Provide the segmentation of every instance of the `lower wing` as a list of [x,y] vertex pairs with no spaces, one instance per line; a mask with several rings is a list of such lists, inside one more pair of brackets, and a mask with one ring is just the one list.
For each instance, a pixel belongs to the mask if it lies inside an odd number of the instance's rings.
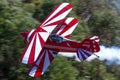
[[[44,31],[40,32],[39,30],[39,32],[33,31],[34,32],[30,35],[32,35],[31,38],[31,39],[26,38],[26,40],[28,43],[20,59],[21,62],[25,64],[29,64],[34,63],[37,59],[39,55],[39,54],[44,46],[47,39],[49,35],[49,33]],[[28,36],[29,38],[29,33]]]
[[58,27],[55,32],[57,34],[62,36],[66,38],[70,38],[69,37],[72,33],[78,24],[78,20],[75,18],[70,17],[66,19],[58,26]]
[[33,77],[38,77],[44,74],[44,73],[55,57],[56,57],[57,53],[56,51],[51,50],[47,49],[43,49],[40,54],[39,57],[35,63],[30,67],[29,71],[29,75]]

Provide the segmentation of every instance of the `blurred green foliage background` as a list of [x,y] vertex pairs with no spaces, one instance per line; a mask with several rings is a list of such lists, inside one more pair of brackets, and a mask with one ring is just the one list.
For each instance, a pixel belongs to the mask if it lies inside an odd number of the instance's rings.
[[116,5],[111,2],[114,1],[119,1],[117,0],[67,0],[0,0],[0,80],[119,80],[120,78],[120,69],[119,65],[114,64],[108,65],[105,64],[106,61],[99,61],[96,59],[90,62],[85,61],[81,62],[78,62],[71,58],[66,58],[62,56],[57,56],[56,58],[47,70],[44,75],[36,79],[28,76],[27,71],[29,66],[20,63],[19,59],[21,55],[26,44],[22,38],[20,36],[20,32],[26,31],[35,28],[49,13],[53,8],[55,6],[60,3],[67,2],[72,3],[73,5],[73,9],[69,15],[69,16],[74,17],[79,19],[79,24],[71,36],[71,39],[76,39],[74,40],[80,41],[88,37],[89,36],[95,35],[100,36],[101,40],[100,44],[107,46],[120,46],[120,11],[114,6]]

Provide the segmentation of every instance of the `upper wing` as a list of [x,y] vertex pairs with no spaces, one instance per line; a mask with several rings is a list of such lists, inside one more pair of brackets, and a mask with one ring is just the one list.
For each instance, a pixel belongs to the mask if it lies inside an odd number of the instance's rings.
[[58,27],[55,32],[55,33],[64,37],[68,38],[70,35],[74,30],[78,24],[78,20],[75,18],[68,18],[64,20]]
[[53,10],[47,17],[38,27],[38,28],[41,27],[48,32],[51,33],[54,29],[61,21],[62,20],[63,20],[68,13],[72,10],[72,5],[69,3],[64,3],[60,4],[53,9]]
[[32,65],[29,70],[29,75],[33,77],[38,77],[42,75],[43,75],[43,74],[48,67],[56,56],[57,54],[57,52],[47,49],[43,49],[41,52],[39,57],[35,63],[35,64]]
[[22,63],[29,64],[33,63],[34,62],[35,62],[39,55],[39,54],[44,46],[45,43],[48,37],[52,31],[58,24],[58,23],[62,22],[60,21],[63,20],[67,14],[71,11],[72,7],[72,5],[68,3],[65,3],[61,4],[56,7],[55,8],[41,24],[33,31],[31,32],[30,30],[30,34],[27,35],[28,38],[25,38],[30,40],[26,40],[29,42],[25,49],[23,54],[22,55],[21,59],[20,59]]
[[93,37],[88,38],[83,41],[79,44],[81,44],[81,46],[82,47],[78,48],[77,53],[77,55],[80,60],[84,60],[88,58],[90,56],[95,52],[96,52],[100,51],[99,40],[100,40],[97,36],[93,36]]

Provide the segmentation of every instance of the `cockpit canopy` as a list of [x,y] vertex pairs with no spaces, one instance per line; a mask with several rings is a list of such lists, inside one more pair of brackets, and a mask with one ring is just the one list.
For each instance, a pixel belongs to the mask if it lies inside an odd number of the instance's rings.
[[59,35],[55,34],[51,34],[50,36],[50,40],[56,43],[60,43],[63,42],[64,39],[62,39],[64,38]]

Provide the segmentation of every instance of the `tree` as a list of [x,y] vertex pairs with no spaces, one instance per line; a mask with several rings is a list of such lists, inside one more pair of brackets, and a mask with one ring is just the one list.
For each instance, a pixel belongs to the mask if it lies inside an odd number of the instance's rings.
[[76,80],[76,75],[77,77],[78,72],[71,64],[71,62],[67,61],[67,58],[61,56],[57,56],[47,70],[43,76],[38,79],[40,79],[44,80],[44,79],[48,80],[52,79],[53,80]]
[[106,65],[107,69],[107,72],[110,73],[112,73],[115,77],[116,75],[116,80],[119,80],[120,79],[120,75],[119,72],[120,74],[120,69],[119,65],[117,65],[113,63],[114,64]]
[[37,21],[32,18],[31,14],[30,14],[25,11],[21,9],[23,8],[13,5],[9,5],[9,1],[5,0],[4,0],[4,4],[1,0],[0,3],[1,7],[0,12],[0,37],[1,35],[0,42],[0,55],[1,59],[0,66],[1,76],[2,78],[0,79],[6,79],[10,80],[21,79],[21,76],[17,74],[23,73],[22,70],[23,72],[25,68],[20,67],[22,66],[19,61],[20,54],[22,53],[24,45],[22,38],[20,36],[20,32],[23,31],[24,31],[29,28],[30,30],[30,27],[34,27],[37,23]]
[[93,60],[89,62],[88,61],[76,62],[74,61],[72,62],[74,67],[78,70],[79,74],[77,76],[77,80],[116,80],[117,79],[115,75],[114,74],[107,71],[107,66],[106,66],[104,61],[102,62],[98,61],[100,60],[94,59],[96,60]]
[[120,36],[118,34],[120,33],[119,29],[120,29],[119,25],[120,26],[119,20],[120,22],[120,17],[118,16],[117,15],[115,12],[107,10],[101,11],[97,10],[93,12],[88,22],[88,24],[92,32],[92,34],[95,34],[93,35],[98,34],[96,35],[100,36],[101,40],[101,43],[104,45],[109,46],[113,46],[111,45],[115,46],[115,45],[119,46],[120,42],[120,40],[119,42]]

